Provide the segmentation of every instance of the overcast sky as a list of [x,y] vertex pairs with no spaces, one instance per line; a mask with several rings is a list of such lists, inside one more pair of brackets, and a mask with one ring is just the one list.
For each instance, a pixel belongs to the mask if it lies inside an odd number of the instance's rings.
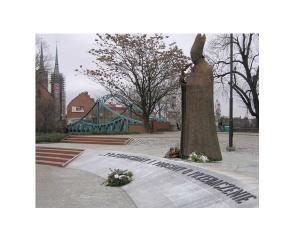
[[[87,90],[94,99],[100,97],[106,93],[103,87],[87,78],[86,76],[78,75],[74,70],[81,65],[84,67],[92,67],[93,56],[87,52],[94,46],[94,39],[96,38],[96,34],[38,34],[42,39],[48,43],[49,47],[48,52],[55,57],[55,47],[57,42],[58,50],[58,59],[60,72],[64,75],[66,82],[66,102],[67,104],[80,93]],[[195,38],[196,34],[166,34],[170,36],[169,40],[171,44],[174,40],[183,51],[185,55],[190,56],[190,50]],[[234,117],[239,116],[245,117],[246,110],[241,102],[234,96]],[[215,93],[215,100],[218,99],[221,104],[221,109],[222,115],[228,116],[228,98],[222,96],[218,93]],[[207,39],[206,46],[210,39],[214,38],[214,34],[207,34]],[[53,61],[53,67],[54,65],[54,59]],[[204,53],[205,55],[205,48]]]

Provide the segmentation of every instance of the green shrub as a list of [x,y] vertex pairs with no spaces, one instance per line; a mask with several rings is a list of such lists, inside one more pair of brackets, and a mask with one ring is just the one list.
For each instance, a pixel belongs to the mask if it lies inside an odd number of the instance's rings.
[[48,142],[51,143],[60,142],[63,138],[67,136],[67,134],[63,133],[37,133],[36,136],[36,143],[44,143]]

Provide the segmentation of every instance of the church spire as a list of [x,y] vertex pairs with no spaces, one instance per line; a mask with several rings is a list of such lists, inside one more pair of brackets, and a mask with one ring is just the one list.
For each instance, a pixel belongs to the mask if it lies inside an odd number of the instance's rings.
[[58,74],[59,72],[58,60],[58,56],[57,45],[56,46],[56,51],[55,64],[54,73]]
[[41,45],[40,58],[40,63],[39,67],[40,69],[44,69],[44,63],[43,50],[42,43],[41,41]]

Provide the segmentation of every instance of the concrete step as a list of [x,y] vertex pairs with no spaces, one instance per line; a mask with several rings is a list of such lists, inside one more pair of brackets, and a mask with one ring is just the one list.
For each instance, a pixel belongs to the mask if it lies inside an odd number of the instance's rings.
[[72,151],[58,150],[50,150],[40,149],[36,149],[36,152],[42,153],[57,154],[75,155],[77,155],[77,154],[82,152],[80,151],[81,152],[76,151]]
[[79,139],[83,139],[81,138],[87,139],[85,138],[89,139],[93,140],[93,139],[97,140],[101,139],[102,140],[123,140],[125,141],[129,139],[130,138],[122,137],[112,137],[96,136],[89,136],[81,135],[83,136],[79,135],[71,135],[64,138],[66,139],[70,138]]
[[61,142],[70,143],[76,143],[91,144],[95,144],[112,145],[125,145],[128,143],[117,141],[98,141],[82,140],[64,140]]
[[62,140],[62,142],[71,143],[79,143],[94,144],[98,144],[117,145],[125,145],[129,142],[129,138],[115,137],[94,136],[76,135],[70,135]]
[[80,152],[84,151],[83,149],[71,148],[64,148],[50,147],[36,146],[36,149],[50,150],[48,151],[53,150],[68,151],[75,151]]
[[58,148],[46,147],[36,146],[36,163],[39,164],[52,165],[64,167],[65,166],[78,156],[79,156],[82,151],[85,151],[81,149],[63,148]]
[[105,139],[101,138],[97,139],[93,138],[92,139],[88,138],[67,138],[63,139],[63,141],[67,140],[68,141],[72,140],[73,141],[93,141],[98,142],[96,141],[107,142],[119,142],[124,143],[128,142],[127,140],[113,139]]
[[70,159],[74,157],[76,155],[77,155],[77,153],[75,154],[70,155],[70,154],[55,153],[41,152],[36,152],[36,156],[44,157],[42,156],[50,157],[63,158]]
[[40,159],[38,160],[36,160],[36,164],[52,165],[60,166],[63,167],[64,165],[65,164],[60,162],[56,162]]
[[56,162],[63,162],[63,163],[69,160],[70,159],[62,158],[55,158],[50,155],[51,156],[40,156],[36,155],[36,160],[44,160]]

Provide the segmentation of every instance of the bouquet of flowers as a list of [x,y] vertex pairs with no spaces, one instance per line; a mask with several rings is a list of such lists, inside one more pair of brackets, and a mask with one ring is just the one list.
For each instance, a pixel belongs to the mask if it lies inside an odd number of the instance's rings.
[[180,149],[177,147],[171,147],[164,157],[167,158],[179,158],[180,156]]
[[209,160],[207,156],[202,153],[198,153],[192,152],[189,156],[188,160],[196,162],[200,162],[204,163],[209,162]]
[[120,186],[125,185],[131,182],[132,181],[133,173],[130,171],[117,169],[111,170],[110,168],[111,172],[108,176],[106,183],[107,186]]

